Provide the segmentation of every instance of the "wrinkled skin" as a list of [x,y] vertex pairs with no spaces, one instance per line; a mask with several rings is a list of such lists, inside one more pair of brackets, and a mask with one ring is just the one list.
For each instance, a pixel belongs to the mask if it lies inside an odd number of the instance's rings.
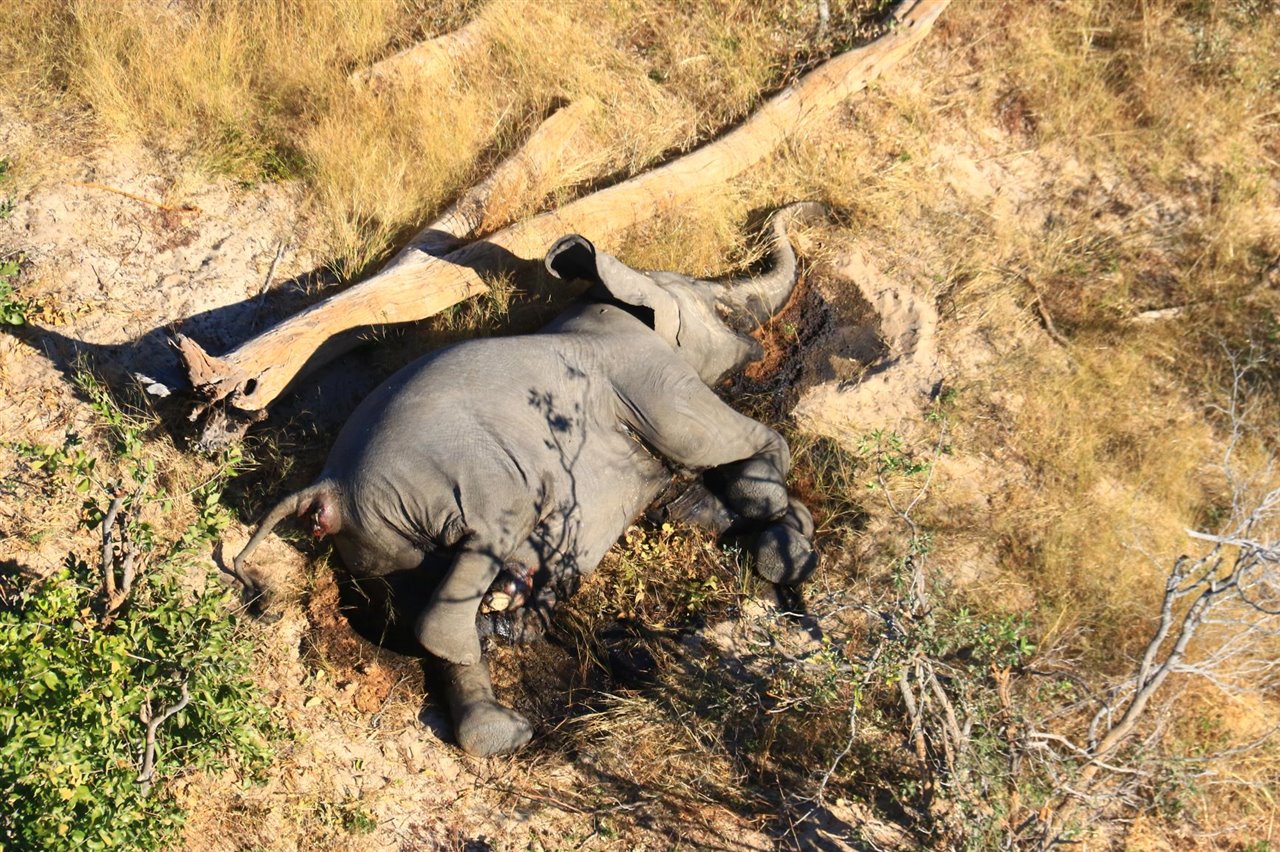
[[517,750],[532,734],[528,721],[494,700],[477,627],[519,639],[594,568],[627,527],[672,481],[672,467],[701,473],[700,481],[668,509],[671,519],[691,521],[740,538],[754,554],[757,573],[771,582],[793,585],[807,578],[816,563],[809,512],[784,489],[790,462],[788,446],[776,432],[726,406],[708,387],[758,354],[760,346],[738,330],[753,327],[783,306],[795,282],[795,259],[784,232],[789,217],[814,212],[815,205],[792,205],[774,216],[774,268],[762,277],[734,283],[703,282],[670,273],[640,273],[572,235],[552,246],[545,263],[553,276],[590,282],[588,295],[535,335],[468,341],[430,354],[396,373],[359,406],[338,437],[319,480],[276,506],[235,562],[236,573],[251,591],[255,584],[242,565],[251,550],[285,515],[309,516],[315,536],[329,536],[353,577],[385,577],[391,588],[415,590],[394,603],[412,620],[418,643],[442,662],[458,742],[469,754],[484,755]]

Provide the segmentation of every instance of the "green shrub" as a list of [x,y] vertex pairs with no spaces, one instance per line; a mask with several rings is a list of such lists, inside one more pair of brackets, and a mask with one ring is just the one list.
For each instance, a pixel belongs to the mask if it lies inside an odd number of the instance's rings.
[[[227,453],[213,476],[178,498],[159,487],[156,460],[143,454],[142,434],[151,426],[147,419],[126,413],[93,377],[85,373],[77,380],[108,428],[114,458],[96,456],[82,439],[70,433],[62,448],[28,444],[9,445],[52,490],[71,488],[86,498],[80,516],[90,530],[109,522],[114,543],[106,566],[69,554],[60,570],[43,579],[0,574],[0,849],[172,848],[184,814],[163,783],[184,771],[235,766],[253,773],[269,759],[270,716],[249,676],[253,662],[253,640],[237,625],[227,593],[195,559],[230,519],[220,500],[221,489],[240,461],[238,453]],[[150,505],[169,512],[177,499],[192,499],[197,515],[177,537],[162,536],[140,517]],[[103,569],[124,572],[125,550],[137,557],[133,584],[113,602],[104,595]],[[190,701],[156,726],[153,772],[149,780],[140,778],[149,722],[179,704],[185,689]],[[107,481],[100,475],[105,469],[123,470],[123,479]]]
[[[26,314],[31,308],[30,303],[17,295],[14,285],[20,267],[18,259],[13,257],[0,258],[0,324],[9,325],[22,325],[26,323]],[[0,213],[3,213],[3,199],[0,199]]]
[[211,586],[192,596],[162,572],[143,574],[132,599],[109,624],[101,623],[94,610],[100,587],[83,563],[71,557],[63,571],[19,593],[0,613],[0,848],[161,848],[169,845],[182,819],[177,803],[161,791],[148,798],[137,778],[147,727],[143,720],[143,706],[157,716],[176,703],[184,681],[192,701],[156,732],[156,781],[188,768],[221,768],[233,761],[253,769],[269,756],[263,733],[269,721],[250,681],[251,649],[227,614],[223,592]]
[[0,848],[160,848],[169,844],[181,822],[181,810],[162,790],[148,797],[137,778],[148,725],[143,722],[145,706],[156,716],[177,703],[185,681],[191,702],[157,730],[156,781],[189,767],[218,769],[233,761],[252,769],[267,758],[267,713],[247,676],[251,663],[251,647],[228,616],[223,593],[212,584],[197,595],[183,592],[169,570],[145,573],[134,588],[133,598],[109,624],[98,618],[95,606],[100,587],[83,562],[70,558],[61,572],[18,593],[0,613]]

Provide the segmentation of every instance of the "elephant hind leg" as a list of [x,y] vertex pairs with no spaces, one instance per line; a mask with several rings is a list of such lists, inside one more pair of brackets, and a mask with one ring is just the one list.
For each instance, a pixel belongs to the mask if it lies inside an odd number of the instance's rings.
[[749,519],[731,510],[701,482],[695,482],[678,497],[661,508],[658,519],[678,523],[687,523],[707,530],[726,540],[737,542],[753,556],[756,573],[769,582],[781,585],[795,585],[807,580],[817,566],[817,554],[812,544],[814,525],[808,509],[797,499],[788,497],[785,511],[775,516],[767,516],[763,519]]
[[649,520],[655,523],[668,522],[679,524],[688,524],[708,531],[718,536],[724,535],[741,523],[741,518],[731,510],[698,479],[689,484],[674,498],[662,503],[649,513]]
[[514,752],[528,742],[532,735],[532,726],[523,716],[499,703],[494,696],[487,663],[481,660],[478,664],[464,665],[442,662],[441,672],[458,745],[469,754],[480,757]]
[[799,584],[813,572],[817,560],[811,544],[813,525],[809,511],[787,493],[785,479],[790,467],[790,452],[784,439],[772,429],[731,409],[686,367],[672,363],[659,378],[620,384],[617,389],[624,402],[626,423],[663,456],[683,466],[703,470],[702,479],[706,494],[693,493],[683,511],[697,522],[709,521],[712,527],[728,522],[727,535],[739,535],[756,557],[757,573],[773,583]]

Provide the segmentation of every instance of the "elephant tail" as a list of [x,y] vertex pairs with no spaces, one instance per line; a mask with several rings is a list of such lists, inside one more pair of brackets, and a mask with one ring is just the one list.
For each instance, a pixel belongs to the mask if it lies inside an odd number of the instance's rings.
[[798,202],[781,207],[771,215],[769,229],[771,264],[769,271],[756,276],[726,282],[726,291],[720,300],[734,315],[746,315],[758,326],[780,311],[789,298],[797,279],[797,260],[787,232],[789,224],[797,219],[812,221],[827,216],[828,206],[818,202]]
[[260,523],[255,533],[238,555],[233,560],[231,573],[249,590],[255,590],[258,584],[244,571],[244,564],[251,554],[282,520],[291,515],[299,517],[314,511],[313,533],[318,537],[338,530],[341,525],[336,486],[326,478],[286,497],[277,504]]

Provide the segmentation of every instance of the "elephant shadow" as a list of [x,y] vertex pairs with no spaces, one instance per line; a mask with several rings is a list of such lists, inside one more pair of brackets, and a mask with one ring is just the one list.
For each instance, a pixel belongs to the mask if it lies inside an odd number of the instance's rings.
[[[85,373],[99,378],[124,402],[156,413],[164,431],[181,447],[191,436],[190,406],[192,389],[173,341],[176,334],[188,336],[210,354],[230,352],[265,330],[333,295],[347,285],[328,267],[322,265],[286,280],[257,295],[174,320],[162,322],[122,343],[95,343],[32,321],[22,325],[0,325],[1,329],[45,357],[63,375],[79,400],[90,402],[79,381]],[[270,408],[266,429],[279,428],[304,416],[324,431],[333,432],[369,392],[413,356],[464,337],[517,332],[536,327],[574,295],[542,272],[540,263],[520,258],[492,244],[484,260],[470,264],[486,284],[509,283],[513,273],[525,286],[515,292],[506,312],[477,312],[462,329],[428,321],[378,328],[362,327],[335,336],[350,350],[326,364],[314,359]]]

